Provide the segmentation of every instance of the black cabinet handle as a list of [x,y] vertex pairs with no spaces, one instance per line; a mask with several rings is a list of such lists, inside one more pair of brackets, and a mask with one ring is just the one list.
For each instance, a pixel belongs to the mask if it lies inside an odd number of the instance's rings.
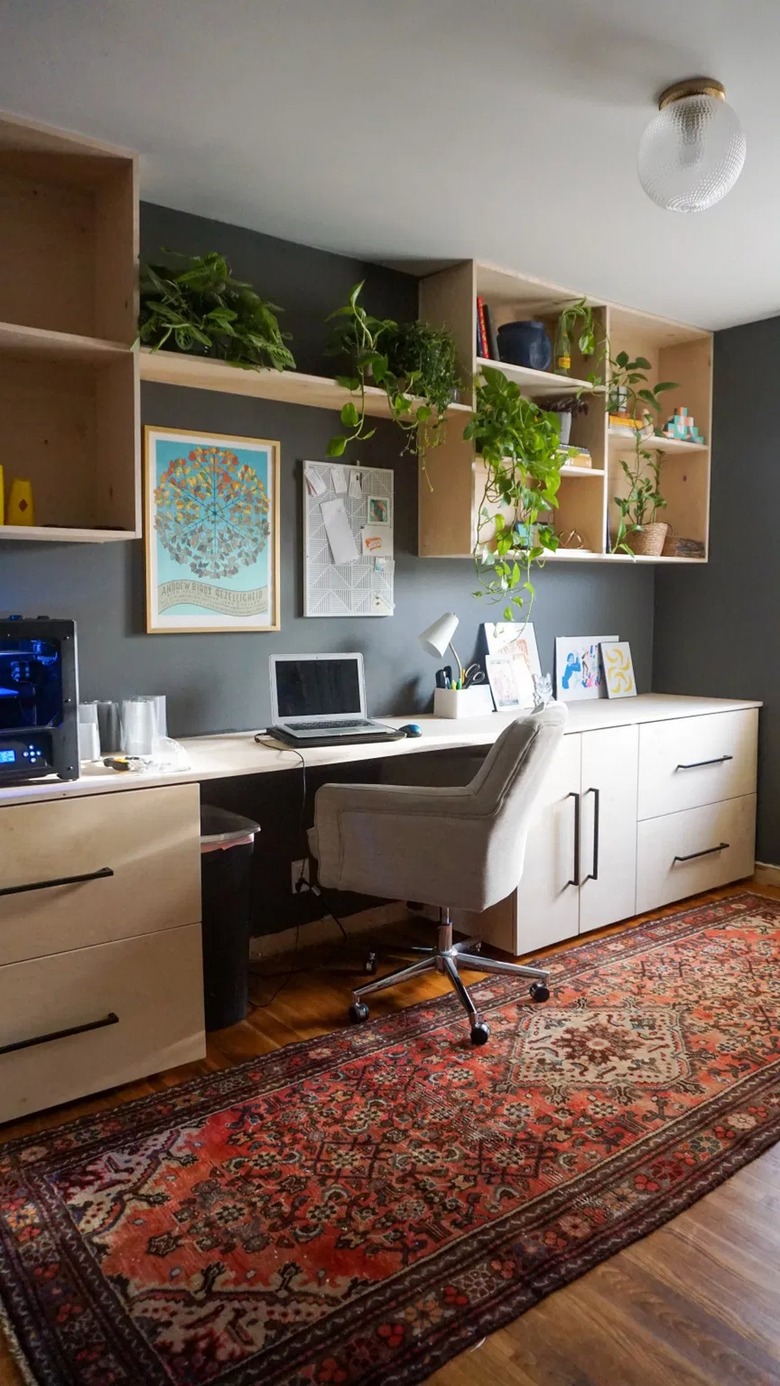
[[593,845],[592,868],[586,880],[599,881],[599,848],[600,826],[600,789],[595,787],[587,790],[586,794],[592,793],[594,797],[594,828]]
[[580,856],[580,817],[581,797],[579,793],[573,791],[566,797],[574,799],[574,864],[572,877],[566,882],[566,886],[579,886]]
[[119,1018],[115,1013],[111,1012],[104,1018],[58,1031],[0,1046],[0,1056],[75,1035],[107,1027],[119,1023]]
[[81,883],[115,876],[112,868],[104,867],[95,871],[88,873],[46,880],[29,884],[0,888],[0,896],[7,896],[66,885]]
[[727,754],[717,757],[699,762],[689,763],[681,763],[676,766],[676,770],[685,770],[710,766],[719,765],[725,762],[733,760],[734,756]]
[[730,847],[729,842],[722,842],[717,845],[701,851],[686,855],[675,855],[672,862],[686,862],[698,858],[717,853]]

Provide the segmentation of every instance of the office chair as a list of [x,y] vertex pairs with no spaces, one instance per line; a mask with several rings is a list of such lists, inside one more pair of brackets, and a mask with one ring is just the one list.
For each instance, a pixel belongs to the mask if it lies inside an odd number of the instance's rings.
[[324,887],[398,899],[411,899],[440,908],[439,940],[430,957],[355,989],[349,1016],[360,1023],[370,1015],[364,997],[434,968],[448,977],[469,1016],[473,1044],[482,1045],[490,1034],[458,972],[462,968],[531,979],[530,993],[535,1001],[548,1000],[547,971],[474,955],[469,942],[453,944],[452,909],[481,912],[510,895],[522,876],[526,839],[537,796],[563,735],[568,709],[556,703],[514,722],[501,734],[474,778],[464,787],[450,788],[391,785],[334,784],[321,786],[314,799],[315,825],[309,831],[309,849],[318,862],[318,876]]

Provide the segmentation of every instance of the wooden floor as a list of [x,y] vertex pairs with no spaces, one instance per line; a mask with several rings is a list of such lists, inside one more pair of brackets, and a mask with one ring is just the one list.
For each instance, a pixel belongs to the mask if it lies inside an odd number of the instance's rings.
[[[666,1226],[608,1260],[437,1372],[429,1381],[437,1386],[780,1386],[780,1144]],[[56,1111],[0,1128],[1,1141],[154,1092],[195,1075],[227,1067],[239,1060],[338,1028],[344,1023],[345,1000],[356,976],[353,969],[313,967],[294,976],[269,1004],[256,1008],[245,1023],[210,1036],[207,1060]],[[376,1017],[449,988],[439,975],[429,975],[374,998],[371,1012]],[[22,1378],[0,1340],[0,1384],[21,1386]],[[744,886],[686,902],[686,908],[739,892]],[[779,899],[780,889],[748,887]],[[264,983],[265,999],[270,998],[276,984]],[[273,970],[284,970],[284,960],[274,958]],[[602,931],[616,933],[640,921]]]

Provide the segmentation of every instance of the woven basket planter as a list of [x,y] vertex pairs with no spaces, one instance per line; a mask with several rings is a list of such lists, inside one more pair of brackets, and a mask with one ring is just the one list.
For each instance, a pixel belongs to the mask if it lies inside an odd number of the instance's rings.
[[625,542],[634,554],[644,556],[661,556],[669,526],[664,522],[655,522],[644,526],[641,530],[630,532],[626,537]]

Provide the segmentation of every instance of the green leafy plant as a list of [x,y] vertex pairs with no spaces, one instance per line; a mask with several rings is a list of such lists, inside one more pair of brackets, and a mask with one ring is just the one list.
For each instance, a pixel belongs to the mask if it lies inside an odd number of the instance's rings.
[[263,301],[251,285],[235,278],[225,257],[216,252],[194,257],[162,250],[182,267],[159,264],[142,263],[140,273],[139,340],[152,348],[207,355],[247,369],[273,368],[278,370],[295,369],[295,360],[286,344],[291,334],[281,332],[276,314],[283,311],[276,305]]
[[474,554],[481,589],[474,594],[505,602],[504,619],[512,621],[517,611],[533,601],[535,590],[531,581],[532,566],[542,563],[546,554],[557,549],[559,541],[551,525],[542,517],[557,505],[561,468],[566,457],[560,448],[560,426],[558,418],[521,394],[519,387],[498,370],[484,366],[475,388],[475,413],[464,431],[464,438],[472,442],[486,469],[486,479],[480,508]]
[[366,422],[366,390],[370,384],[384,389],[391,418],[406,436],[405,451],[415,446],[423,457],[426,449],[443,440],[446,410],[458,385],[454,341],[449,332],[419,323],[400,324],[392,319],[379,319],[368,313],[360,300],[365,281],[353,287],[347,303],[331,313],[326,321],[334,323],[326,354],[340,357],[347,362],[347,373],[336,376],[337,382],[356,396],[342,407],[340,418],[343,431],[329,440],[327,456],[341,456],[350,443],[370,438],[376,432]]
[[661,408],[660,394],[676,387],[676,382],[663,381],[651,386],[647,372],[651,370],[651,362],[640,356],[633,359],[624,351],[609,359],[610,379],[607,409],[613,409],[617,400],[635,433],[632,462],[621,459],[620,465],[628,484],[627,495],[613,497],[620,519],[612,551],[633,552],[626,540],[630,534],[640,532],[649,524],[656,522],[658,513],[667,503],[660,490],[660,458],[642,447],[643,431],[653,426],[653,417]]
[[582,356],[588,359],[596,354],[597,346],[597,324],[593,314],[593,308],[584,296],[562,310],[559,316],[555,335],[554,366],[556,373],[568,374],[571,368],[571,344],[574,339]]

